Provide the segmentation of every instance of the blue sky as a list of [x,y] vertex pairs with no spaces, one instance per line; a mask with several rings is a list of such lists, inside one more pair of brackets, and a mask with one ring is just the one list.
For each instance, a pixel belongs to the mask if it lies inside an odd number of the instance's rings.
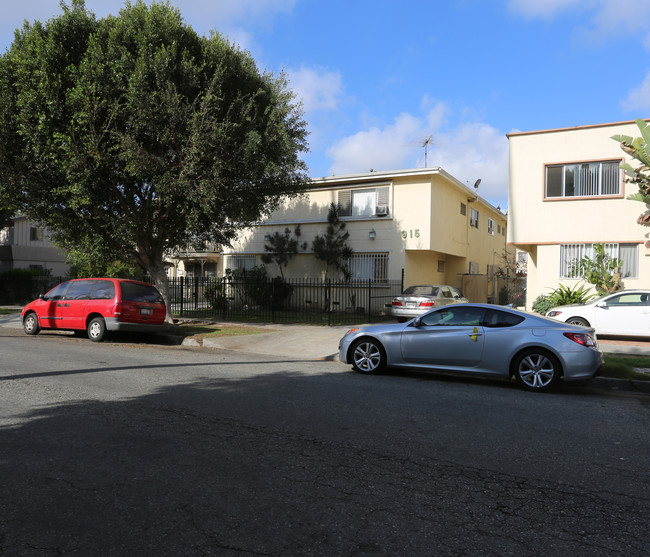
[[[200,35],[215,29],[252,54],[261,70],[287,73],[293,90],[303,102],[310,133],[310,152],[303,155],[312,177],[425,166],[424,141],[431,135],[426,165],[440,166],[470,186],[481,177],[480,195],[492,203],[507,208],[508,133],[620,121],[650,116],[650,0],[234,0],[178,0],[171,2]],[[11,45],[14,30],[25,20],[45,20],[60,13],[59,0],[25,0],[4,3],[0,32],[2,52]],[[125,2],[117,0],[86,0],[86,6],[99,17],[118,12]]]

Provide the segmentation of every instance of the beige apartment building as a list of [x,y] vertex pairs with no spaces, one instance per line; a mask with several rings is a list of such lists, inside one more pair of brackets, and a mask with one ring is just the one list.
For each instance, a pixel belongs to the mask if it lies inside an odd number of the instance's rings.
[[[272,234],[300,226],[300,240],[309,246],[292,259],[283,276],[292,278],[324,277],[325,265],[314,256],[310,246],[315,236],[325,234],[329,207],[333,203],[338,206],[340,219],[346,223],[353,254],[349,263],[353,280],[400,281],[403,273],[405,286],[421,283],[448,284],[459,288],[473,301],[493,300],[495,296],[491,279],[496,271],[503,266],[506,247],[506,215],[483,199],[473,187],[464,184],[439,167],[326,177],[314,180],[304,196],[287,201],[267,219],[255,227],[244,231],[232,249],[221,250],[216,246],[204,246],[202,250],[175,254],[171,275],[202,276],[222,276],[226,269],[244,269],[260,265],[265,243]],[[268,263],[267,270],[272,277],[280,273],[276,266]]]
[[648,208],[643,204],[625,198],[639,189],[633,184],[627,184],[620,166],[624,161],[634,164],[611,137],[620,134],[636,137],[641,135],[634,121],[569,128],[508,134],[510,155],[509,190],[508,243],[528,253],[527,310],[539,295],[549,293],[561,284],[571,286],[584,283],[575,276],[575,263],[585,256],[592,256],[593,244],[604,243],[608,254],[622,261],[621,274],[624,288],[648,288],[650,284],[650,251],[644,246],[650,235],[650,228],[637,224],[637,218]]

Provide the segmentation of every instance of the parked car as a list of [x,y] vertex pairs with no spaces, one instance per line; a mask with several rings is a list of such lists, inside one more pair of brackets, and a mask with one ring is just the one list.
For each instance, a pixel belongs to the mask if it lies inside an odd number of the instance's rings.
[[396,324],[369,326],[352,329],[341,339],[339,347],[340,361],[351,364],[356,371],[366,374],[375,373],[388,366],[399,368],[417,368],[445,372],[478,374],[483,376],[514,377],[521,386],[532,391],[545,391],[550,389],[562,378],[567,382],[588,380],[599,374],[603,363],[603,356],[598,346],[594,330],[558,322],[548,318],[493,305],[468,303],[448,305],[423,315],[406,324]]
[[404,322],[432,310],[432,309],[455,303],[467,303],[468,299],[464,298],[461,292],[457,289],[448,285],[415,285],[409,287],[403,291],[401,295],[393,298],[391,306],[391,315],[397,318],[398,322]]
[[650,290],[624,290],[594,299],[585,304],[562,306],[551,308],[545,316],[567,323],[595,328],[597,335],[650,336]]
[[167,330],[168,326],[165,322],[166,306],[160,293],[153,285],[143,282],[112,278],[86,278],[69,280],[60,284],[34,301],[25,306],[21,314],[25,333],[32,335],[37,334],[43,329],[86,331],[91,341],[100,342],[105,338],[107,331],[146,332],[161,332]]

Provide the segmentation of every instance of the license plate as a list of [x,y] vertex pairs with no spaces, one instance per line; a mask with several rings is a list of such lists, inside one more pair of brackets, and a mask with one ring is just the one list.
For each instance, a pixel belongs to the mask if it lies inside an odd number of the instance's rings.
[[148,308],[141,308],[141,314],[144,315],[151,315],[152,313],[152,309]]
[[406,307],[411,307],[409,308],[415,307],[418,305],[414,302],[407,302],[406,305]]

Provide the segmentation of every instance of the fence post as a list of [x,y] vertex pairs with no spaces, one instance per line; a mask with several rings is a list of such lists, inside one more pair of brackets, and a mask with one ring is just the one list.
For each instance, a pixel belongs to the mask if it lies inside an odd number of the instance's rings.
[[194,311],[198,310],[198,295],[199,281],[199,277],[195,275],[194,280],[194,291],[193,295],[194,299]]
[[227,315],[226,315],[229,302],[227,287],[227,277],[223,276],[221,279],[222,289],[221,289],[223,300],[222,307],[223,305],[222,312],[222,318],[225,322]]
[[271,322],[275,324],[275,286],[276,280],[275,282],[272,278],[271,281]]
[[180,276],[180,317],[183,317],[184,301],[184,276]]
[[372,279],[368,279],[368,321],[371,321],[372,313],[371,305],[372,295]]
[[326,296],[325,298],[326,302],[326,309],[328,316],[328,326],[331,326],[331,309],[332,305],[330,295],[331,297],[330,282],[330,278],[326,279],[326,286],[325,284]]

